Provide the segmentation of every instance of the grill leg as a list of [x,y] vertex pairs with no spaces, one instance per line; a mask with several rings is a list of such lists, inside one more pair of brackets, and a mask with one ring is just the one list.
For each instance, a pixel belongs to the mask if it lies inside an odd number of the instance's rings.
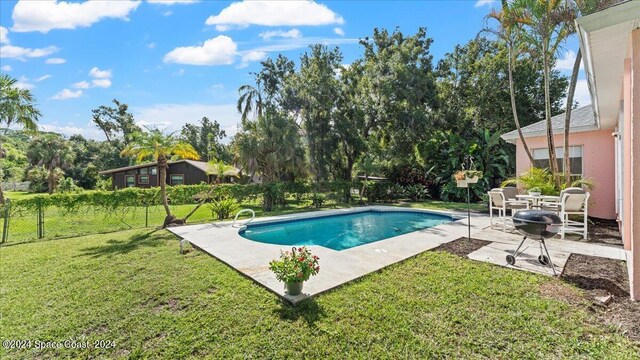
[[527,238],[527,236],[524,236],[522,240],[516,250],[514,251],[513,256],[515,258],[519,255],[518,252],[526,240]]
[[556,276],[557,275],[555,269],[555,267],[552,261],[545,242],[544,237],[541,241],[543,247],[549,260],[549,264],[553,271],[554,276]]

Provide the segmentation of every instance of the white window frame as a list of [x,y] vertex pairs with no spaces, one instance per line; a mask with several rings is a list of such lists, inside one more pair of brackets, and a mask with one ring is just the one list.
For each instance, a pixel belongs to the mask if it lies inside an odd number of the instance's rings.
[[[580,150],[581,168],[581,174],[571,174],[571,176],[577,176],[584,177],[584,145],[569,145],[569,153],[572,154],[576,148]],[[532,152],[532,156],[534,160],[544,160],[548,161],[548,148],[536,148],[531,150]],[[557,159],[563,159],[564,155],[564,147],[556,147],[555,150]],[[542,157],[536,157],[536,153],[544,155]],[[531,162],[530,167],[532,168],[535,166]]]

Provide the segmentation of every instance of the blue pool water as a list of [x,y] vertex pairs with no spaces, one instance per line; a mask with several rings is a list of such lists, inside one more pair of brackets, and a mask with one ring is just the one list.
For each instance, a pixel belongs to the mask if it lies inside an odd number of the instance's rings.
[[250,225],[239,234],[248,239],[265,243],[296,246],[311,245],[318,245],[337,250],[342,250],[431,227],[452,221],[451,217],[443,215],[424,212],[411,212],[407,211],[395,212],[366,211],[356,213],[295,220],[287,220],[280,222]]

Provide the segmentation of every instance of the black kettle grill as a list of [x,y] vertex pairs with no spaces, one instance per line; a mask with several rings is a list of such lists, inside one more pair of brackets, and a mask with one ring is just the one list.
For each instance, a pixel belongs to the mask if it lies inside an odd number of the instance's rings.
[[522,253],[518,252],[528,237],[540,242],[540,255],[538,258],[538,262],[543,265],[550,266],[555,276],[556,272],[545,243],[545,240],[554,236],[559,232],[562,222],[559,216],[552,212],[539,210],[523,210],[515,213],[512,217],[515,229],[524,236],[513,255],[507,255],[506,260],[509,265],[514,265],[516,262],[516,257]]

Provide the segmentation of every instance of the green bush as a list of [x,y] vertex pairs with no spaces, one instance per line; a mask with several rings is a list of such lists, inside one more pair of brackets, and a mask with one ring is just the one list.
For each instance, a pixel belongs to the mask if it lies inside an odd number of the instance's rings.
[[406,187],[405,188],[405,192],[409,199],[413,201],[419,201],[424,199],[430,197],[429,191],[428,190],[426,186],[419,184],[413,184],[415,185],[410,185]]
[[212,215],[219,220],[223,220],[229,218],[233,212],[237,211],[239,207],[238,203],[235,199],[231,198],[224,198],[217,200],[212,200],[208,205],[212,212]]

